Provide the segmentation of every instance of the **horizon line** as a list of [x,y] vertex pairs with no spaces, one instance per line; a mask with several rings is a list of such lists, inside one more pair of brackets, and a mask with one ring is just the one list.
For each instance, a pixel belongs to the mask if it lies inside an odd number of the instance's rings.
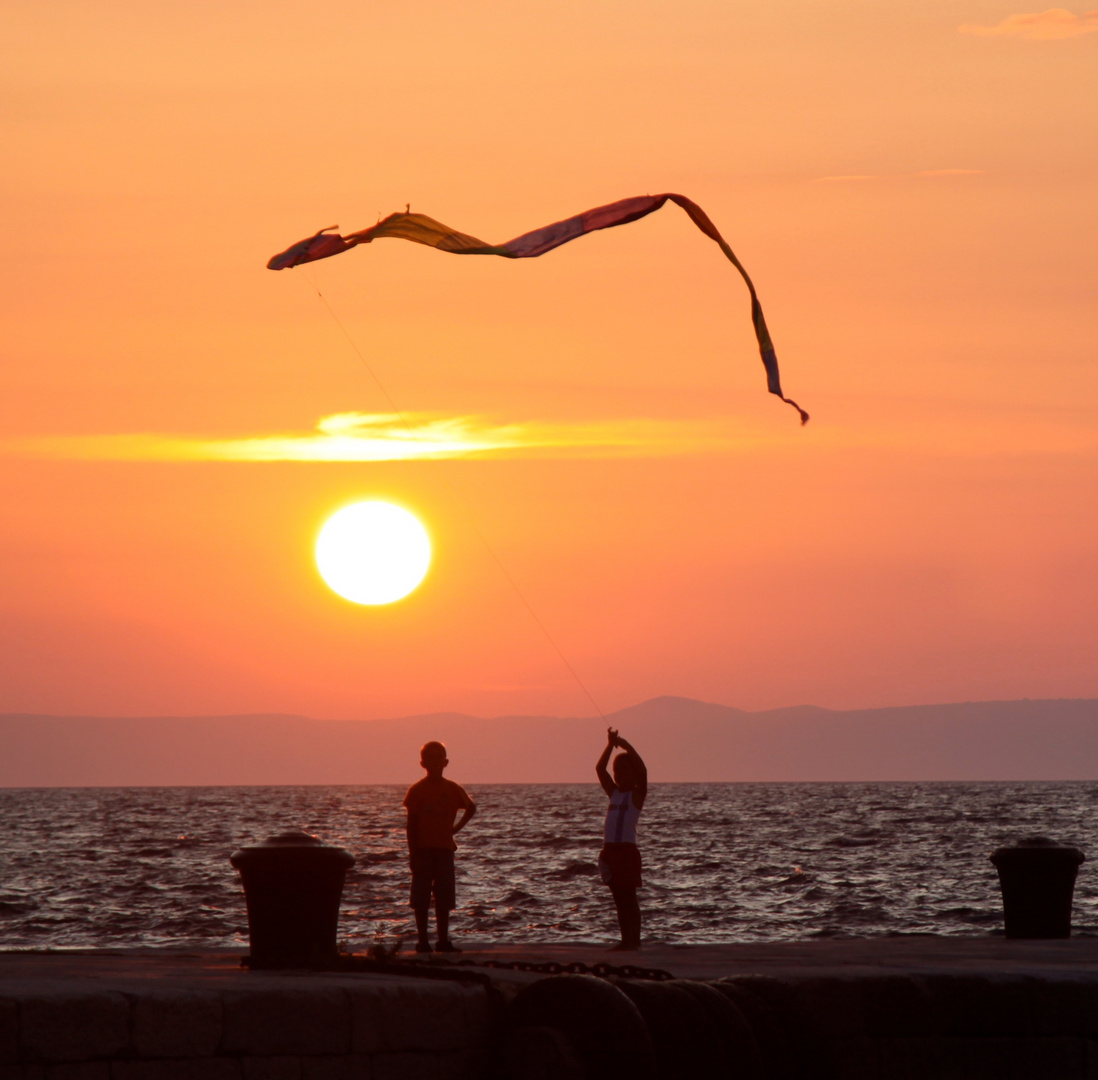
[[[478,721],[539,719],[590,721],[603,721],[604,717],[594,714],[504,713],[481,715],[451,710],[432,711],[375,717],[323,717],[291,712],[255,712],[92,714],[0,711],[0,720],[16,718],[70,720],[192,720],[279,719],[302,720],[315,723],[379,723],[445,717]],[[976,705],[1079,703],[1098,703],[1098,697],[1037,697],[971,699],[897,705],[879,705],[842,708],[805,703],[758,709],[751,709],[666,693],[606,712],[605,718],[658,702],[673,701],[733,711],[752,716],[802,709],[809,709],[831,713],[851,713],[909,709],[926,709]]]

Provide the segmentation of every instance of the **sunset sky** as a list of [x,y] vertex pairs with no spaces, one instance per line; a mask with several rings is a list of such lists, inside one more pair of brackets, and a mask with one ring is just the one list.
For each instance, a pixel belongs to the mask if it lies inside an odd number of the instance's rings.
[[[363,719],[426,712],[589,714],[594,710],[526,607],[527,603],[604,711],[668,693],[753,709],[808,703],[840,708],[1025,697],[1098,697],[1098,122],[1098,11],[1020,7],[1016,0],[437,1],[4,2],[0,9],[0,204],[5,242],[0,355],[0,712],[130,715],[266,712]],[[527,261],[457,257],[388,238],[298,270],[267,271],[268,257],[329,224],[355,231],[406,205],[493,244],[625,195],[681,191],[706,209],[754,278],[775,340],[785,390],[813,415],[808,426],[766,390],[742,280],[677,206]],[[413,510],[433,538],[434,564],[409,598],[384,608],[350,605],[324,586],[312,556],[320,525],[342,505],[376,497]]]

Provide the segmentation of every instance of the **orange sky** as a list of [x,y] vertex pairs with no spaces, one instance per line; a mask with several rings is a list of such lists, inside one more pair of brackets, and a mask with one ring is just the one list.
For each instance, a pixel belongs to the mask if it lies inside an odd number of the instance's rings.
[[[997,3],[669,0],[364,4],[323,2],[8,3],[3,4],[0,203],[5,241],[0,351],[0,711],[119,714],[270,711],[359,718],[427,711],[590,713],[590,707],[476,536],[480,530],[605,710],[673,693],[754,709],[801,703],[845,707],[993,698],[1097,695],[1098,360],[1098,16]],[[324,225],[362,228],[405,204],[494,243],[621,196],[671,190],[689,195],[707,210],[755,278],[777,346],[786,391],[814,415],[808,427],[766,391],[739,277],[676,207],[526,262],[451,256],[389,239],[299,271],[267,272],[267,257]],[[417,422],[553,433],[549,444],[474,459],[364,462],[112,459],[102,446],[306,437],[328,416],[389,413],[390,407],[308,284],[318,283],[398,407]],[[389,497],[416,511],[435,538],[435,565],[416,594],[388,608],[356,608],[326,590],[310,549],[323,519],[348,500]],[[635,440],[624,454],[593,448],[601,431]]]

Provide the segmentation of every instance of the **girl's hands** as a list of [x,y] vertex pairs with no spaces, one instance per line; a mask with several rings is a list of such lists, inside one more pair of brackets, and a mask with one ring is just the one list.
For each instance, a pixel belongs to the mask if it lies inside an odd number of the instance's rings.
[[608,745],[611,747],[617,746],[619,741],[618,731],[610,726],[607,730],[608,738]]

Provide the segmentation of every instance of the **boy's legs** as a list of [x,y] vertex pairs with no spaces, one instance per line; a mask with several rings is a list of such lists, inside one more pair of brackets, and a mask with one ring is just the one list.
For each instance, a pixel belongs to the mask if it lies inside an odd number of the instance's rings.
[[437,946],[442,951],[455,951],[449,940],[449,925],[450,913],[456,905],[456,888],[454,864],[454,852],[441,849],[437,853],[433,886],[437,927]]
[[449,918],[451,910],[456,906],[455,893],[455,878],[453,852],[443,848],[419,848],[412,855],[412,881],[411,904],[414,910],[417,932],[417,951],[430,951],[429,932],[429,914],[432,895],[434,899],[438,936],[438,946],[444,951],[454,951],[449,942]]
[[412,875],[410,903],[414,911],[417,933],[417,951],[424,952],[431,951],[428,934],[428,921],[433,875],[429,849],[417,849],[412,854],[410,859]]
[[611,883],[610,887],[617,911],[622,943],[614,948],[621,950],[636,950],[640,948],[641,928],[641,917],[636,887],[615,885]]

